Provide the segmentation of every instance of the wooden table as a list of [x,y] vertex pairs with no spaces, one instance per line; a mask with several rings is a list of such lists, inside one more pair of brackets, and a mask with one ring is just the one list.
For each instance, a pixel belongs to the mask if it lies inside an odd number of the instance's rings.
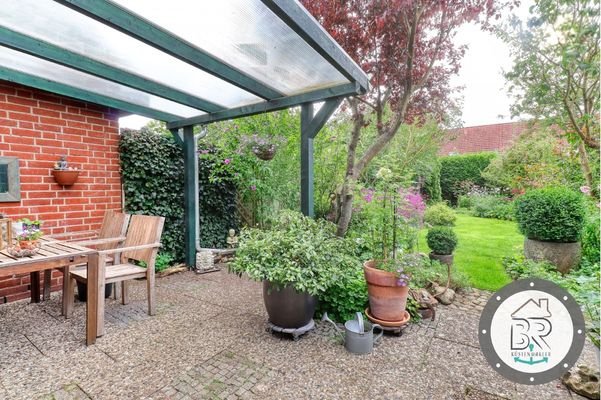
[[[100,300],[99,288],[100,284],[98,270],[98,256],[96,250],[74,244],[50,238],[41,238],[41,248],[37,254],[29,257],[16,258],[10,255],[5,249],[0,251],[0,277],[31,273],[31,286],[32,302],[38,302],[40,297],[39,283],[41,270],[49,272],[53,269],[63,269],[71,266],[87,264],[88,280],[87,290],[86,321],[86,343],[90,345],[95,343],[98,332],[103,330],[97,326],[99,311],[103,311],[103,307],[99,305],[100,301],[104,302],[104,292]],[[69,278],[65,276],[63,280],[63,290],[65,290]]]

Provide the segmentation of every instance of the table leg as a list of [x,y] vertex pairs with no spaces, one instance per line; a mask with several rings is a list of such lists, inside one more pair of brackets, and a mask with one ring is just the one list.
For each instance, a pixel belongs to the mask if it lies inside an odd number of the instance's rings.
[[34,303],[39,303],[40,301],[40,275],[39,271],[35,271],[30,273],[30,282],[31,302]]
[[87,272],[87,291],[86,314],[86,344],[91,345],[96,342],[97,332],[98,299],[98,265],[99,257],[96,253],[88,255]]
[[98,258],[98,276],[97,309],[97,337],[103,336],[105,332],[104,321],[105,292],[105,275],[106,259],[106,255],[101,254]]
[[67,265],[68,266],[63,267],[63,273],[62,296],[62,314],[67,318],[71,318],[74,304],[74,296],[72,282],[70,278],[70,274],[71,266]]
[[53,270],[49,269],[48,270],[44,270],[44,275],[43,296],[43,300],[47,302],[50,298],[51,288],[51,281],[52,271]]

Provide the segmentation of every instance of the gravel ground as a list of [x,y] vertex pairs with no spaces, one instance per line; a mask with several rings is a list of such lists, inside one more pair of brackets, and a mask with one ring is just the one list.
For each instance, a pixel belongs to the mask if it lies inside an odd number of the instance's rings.
[[[476,333],[479,313],[480,299],[486,294],[459,294],[459,307],[438,307],[435,320],[410,325],[400,337],[387,334],[370,355],[358,356],[347,353],[329,324],[316,321],[316,329],[295,341],[286,336],[267,332],[260,285],[221,271],[202,275],[186,272],[157,279],[157,316],[146,316],[144,282],[136,282],[132,288],[132,302],[125,307],[113,300],[108,300],[106,310],[106,333],[94,346],[86,347],[84,343],[85,304],[77,302],[73,319],[67,320],[60,316],[60,296],[55,293],[47,303],[33,304],[23,301],[0,306],[0,399],[329,399],[377,398],[382,399],[571,399],[580,397],[570,393],[557,381],[538,386],[517,385],[505,380],[488,366],[480,352]],[[588,342],[580,360],[598,365],[598,351]]]

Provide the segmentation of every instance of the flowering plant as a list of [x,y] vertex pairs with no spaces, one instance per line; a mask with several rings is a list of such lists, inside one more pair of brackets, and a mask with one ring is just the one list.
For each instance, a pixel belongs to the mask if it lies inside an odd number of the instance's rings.
[[240,139],[240,151],[244,149],[248,149],[253,153],[258,156],[268,153],[273,154],[277,149],[279,145],[285,142],[285,139],[281,136],[273,136],[267,137],[261,136],[256,133],[250,136],[242,136]]
[[32,221],[27,218],[25,218],[18,221],[21,225],[21,231],[17,233],[16,237],[17,241],[31,241],[39,239],[43,234],[40,228],[41,226],[41,221],[35,220],[37,221]]
[[[404,253],[412,251],[417,245],[417,235],[419,227],[423,225],[423,217],[426,206],[420,194],[409,189],[402,188],[391,190],[389,183],[377,188],[361,188],[356,217],[361,226],[356,228],[359,232],[355,232],[357,242],[364,247],[364,256],[373,259],[377,268],[396,274],[398,286],[407,286],[411,278],[405,271],[403,264],[399,259]],[[381,178],[385,177],[385,172],[378,171]]]

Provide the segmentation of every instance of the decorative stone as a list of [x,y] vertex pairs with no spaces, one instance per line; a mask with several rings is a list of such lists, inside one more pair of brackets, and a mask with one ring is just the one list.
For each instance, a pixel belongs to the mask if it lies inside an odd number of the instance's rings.
[[600,399],[600,387],[599,380],[600,376],[599,371],[592,368],[586,365],[580,364],[563,375],[562,381],[569,389],[578,394],[591,399]]
[[433,288],[434,292],[434,296],[438,301],[444,305],[450,305],[455,299],[455,292],[453,289],[449,288],[445,289],[444,287],[436,286],[436,284]]
[[547,261],[556,266],[557,270],[563,274],[568,272],[579,263],[581,256],[581,247],[579,242],[565,243],[547,242],[526,238],[524,244],[524,253],[526,258],[538,261]]
[[437,305],[438,301],[425,289],[421,288],[416,290],[410,290],[410,294],[412,297],[418,304],[420,308],[431,308]]

